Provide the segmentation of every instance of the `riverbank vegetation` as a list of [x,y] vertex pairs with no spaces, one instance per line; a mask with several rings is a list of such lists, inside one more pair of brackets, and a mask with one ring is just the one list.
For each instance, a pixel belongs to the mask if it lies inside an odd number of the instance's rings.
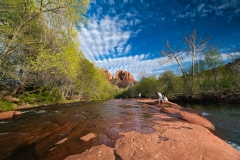
[[9,110],[8,107],[14,105],[9,98],[8,101],[3,100],[5,97],[14,97],[20,99],[19,103],[36,104],[34,103],[47,104],[62,102],[69,100],[99,100],[113,98],[119,91],[118,87],[110,85],[104,73],[92,63],[85,58],[80,48],[77,35],[81,30],[81,26],[85,24],[88,20],[84,16],[90,0],[72,0],[68,1],[64,0],[55,1],[45,0],[36,1],[32,0],[2,0],[0,7],[0,58],[0,92],[1,106],[0,111]]
[[[146,77],[142,77],[140,81],[136,83],[137,84],[126,89],[123,93],[118,95],[119,98],[137,98],[140,92],[144,98],[156,98],[155,91],[160,91],[164,95],[165,95],[172,100],[186,101],[189,100],[201,100],[207,102],[221,102],[240,103],[240,99],[239,98],[240,94],[239,87],[239,71],[237,76],[235,68],[239,64],[240,60],[239,59],[232,63],[229,64],[220,66],[220,67],[209,70],[205,60],[199,61],[196,65],[196,81],[194,86],[194,94],[189,94],[188,90],[186,89],[188,85],[182,76],[173,72],[173,71],[168,70],[164,72],[158,77],[154,76]],[[192,78],[190,73],[187,77]]]
[[[189,38],[184,37],[185,41],[183,43],[188,45],[186,51],[177,51],[176,53],[167,40],[166,45],[169,51],[162,51],[163,56],[166,56],[166,61],[160,62],[160,65],[163,65],[167,62],[171,62],[176,64],[179,66],[180,72],[178,73],[168,70],[162,73],[159,77],[153,76],[147,77],[143,76],[139,82],[134,86],[128,88],[121,94],[118,97],[128,98],[137,97],[139,93],[142,93],[142,96],[148,98],[156,98],[155,91],[159,91],[166,95],[173,100],[181,100],[185,101],[190,100],[201,100],[207,102],[221,102],[240,103],[240,77],[240,52],[234,52],[228,55],[228,61],[224,60],[217,47],[213,46],[207,48],[207,43],[209,40],[209,38],[202,40],[200,39],[197,43],[196,31],[193,31]],[[189,66],[185,64],[184,68],[184,60],[188,57],[192,60]],[[197,56],[203,57],[198,59]]]

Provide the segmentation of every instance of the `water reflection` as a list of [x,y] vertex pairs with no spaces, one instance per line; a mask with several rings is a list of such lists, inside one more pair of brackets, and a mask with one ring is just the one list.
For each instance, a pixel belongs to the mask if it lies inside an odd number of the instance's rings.
[[[151,122],[154,118],[152,115],[157,112],[153,109],[148,109],[139,107],[139,104],[132,104],[126,100],[119,101],[117,100],[111,100],[109,101],[88,102],[80,103],[75,103],[64,105],[59,105],[47,106],[31,109],[27,109],[23,111],[23,115],[16,120],[15,119],[10,122],[6,123],[3,121],[0,122],[0,157],[4,157],[7,159],[14,159],[21,151],[26,150],[22,157],[26,157],[30,159],[63,159],[69,155],[78,154],[93,146],[103,144],[112,147],[115,145],[116,139],[120,138],[119,132],[125,132],[133,130],[143,133],[152,133],[154,130]],[[81,140],[80,138],[90,133],[96,134],[96,137],[86,141]],[[64,138],[68,138],[63,144],[55,144]],[[125,106],[126,103],[130,103],[129,105]],[[19,134],[21,133],[27,133],[25,134]]]

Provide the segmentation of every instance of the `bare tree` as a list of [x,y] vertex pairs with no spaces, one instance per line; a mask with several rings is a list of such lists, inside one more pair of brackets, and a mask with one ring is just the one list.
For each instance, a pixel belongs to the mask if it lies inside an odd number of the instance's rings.
[[[171,61],[169,62],[173,63],[177,63],[179,67],[180,68],[184,79],[187,85],[187,88],[190,95],[193,95],[194,93],[195,74],[194,67],[197,56],[198,56],[201,54],[203,54],[204,50],[207,46],[207,44],[210,39],[210,37],[203,40],[202,41],[202,36],[197,42],[197,37],[196,32],[197,31],[193,30],[189,37],[190,38],[188,38],[184,36],[184,44],[188,45],[188,50],[186,51],[179,50],[177,52],[173,49],[168,41],[166,41],[166,45],[169,51],[164,51],[163,49],[162,54],[169,59],[168,60],[167,62]],[[186,58],[186,54],[187,55],[191,57],[191,75],[187,74],[181,63]]]

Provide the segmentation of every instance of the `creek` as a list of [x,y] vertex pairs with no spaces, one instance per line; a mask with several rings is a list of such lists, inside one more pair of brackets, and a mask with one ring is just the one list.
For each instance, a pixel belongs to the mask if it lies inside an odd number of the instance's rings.
[[[118,132],[125,132],[133,130],[143,133],[150,133],[154,132],[151,121],[155,118],[153,116],[157,111],[153,109],[143,108],[136,101],[132,104],[126,105],[129,100],[109,100],[107,101],[99,101],[76,103],[61,105],[46,106],[22,110],[21,109],[22,115],[15,119],[4,121],[0,121],[0,159],[19,159],[17,160],[26,159],[63,159],[70,155],[78,154],[96,145],[104,144],[110,147],[114,147],[116,139],[120,137]],[[80,138],[92,132],[96,137],[86,141],[85,141]],[[56,143],[62,140],[65,141],[60,144]]]
[[[0,159],[16,159],[20,160],[31,159],[42,159],[46,160],[65,159],[68,155],[78,154],[94,146],[104,144],[110,147],[114,147],[116,140],[121,137],[118,132],[125,132],[133,130],[145,134],[154,132],[153,126],[153,122],[155,119],[154,115],[159,113],[157,109],[144,108],[136,101],[121,100],[113,99],[114,100],[102,101],[98,101],[75,103],[60,105],[45,106],[21,110],[22,115],[14,119],[10,120],[0,121]],[[239,150],[240,142],[240,110],[239,105],[235,105],[185,104],[180,104],[181,106],[203,111],[204,117],[211,121],[216,126],[216,135],[231,145]],[[85,141],[80,138],[92,132],[96,137],[86,141]]]

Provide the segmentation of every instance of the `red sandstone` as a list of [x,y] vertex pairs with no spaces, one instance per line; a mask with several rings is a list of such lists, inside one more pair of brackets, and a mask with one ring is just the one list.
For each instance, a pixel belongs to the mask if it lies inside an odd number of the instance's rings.
[[[163,104],[159,104],[154,100],[141,100],[140,102],[142,107],[147,107],[159,109],[160,113],[154,116],[159,119],[154,122],[155,132],[148,134],[144,134],[134,131],[123,133],[118,133],[124,137],[118,139],[116,142],[115,148],[111,148],[104,145],[96,146],[93,147],[80,154],[72,155],[67,157],[66,160],[82,160],[80,159],[89,160],[115,160],[116,156],[121,158],[123,160],[149,160],[153,159],[164,160],[201,160],[205,159],[212,160],[240,160],[240,152],[235,149],[209,131],[209,130],[214,130],[214,126],[208,120],[201,116],[196,112],[190,109],[184,109],[179,105],[169,102],[164,102]],[[130,100],[134,106],[137,100]],[[168,112],[172,115],[179,115],[177,116],[167,116]],[[120,125],[123,123],[119,123],[115,125]],[[130,105],[128,100],[128,105]]]

